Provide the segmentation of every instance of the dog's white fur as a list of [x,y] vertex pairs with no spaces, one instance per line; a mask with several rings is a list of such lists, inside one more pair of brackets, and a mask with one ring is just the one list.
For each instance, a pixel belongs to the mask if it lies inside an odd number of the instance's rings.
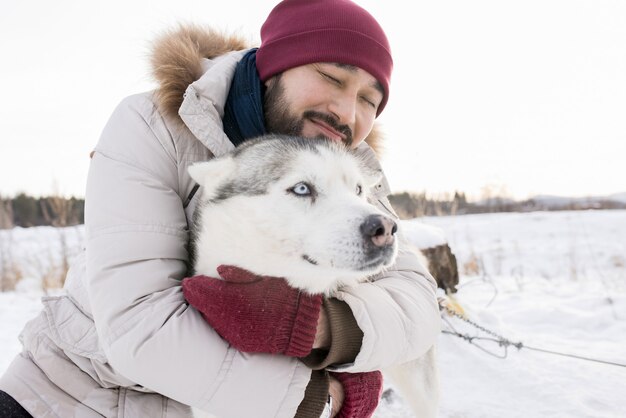
[[[234,153],[213,160],[192,165],[189,169],[190,176],[201,186],[202,194],[197,209],[193,243],[194,273],[218,277],[216,269],[218,265],[235,265],[260,275],[283,277],[294,287],[315,294],[320,293],[331,295],[336,289],[366,280],[392,264],[397,253],[397,238],[389,248],[372,259],[371,246],[359,228],[369,215],[388,216],[368,202],[368,189],[380,180],[381,173],[374,171],[345,147],[325,141],[307,140],[306,146],[297,138],[274,137],[247,143]],[[424,356],[414,361],[383,372],[400,391],[418,417],[436,417],[438,387],[434,348]],[[297,194],[310,188],[311,194]]]

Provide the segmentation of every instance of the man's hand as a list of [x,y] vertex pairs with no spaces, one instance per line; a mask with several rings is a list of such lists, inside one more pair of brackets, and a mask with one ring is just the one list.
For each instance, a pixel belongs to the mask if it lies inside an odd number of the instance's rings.
[[344,402],[345,395],[343,387],[340,381],[331,375],[329,377],[329,394],[332,399],[332,405],[331,418],[336,417],[340,410]]
[[218,266],[218,273],[224,280],[203,276],[195,276],[182,281],[183,293],[188,302],[202,313],[205,319],[217,333],[240,352],[282,354],[297,357],[304,357],[310,353],[317,333],[322,301],[322,295],[309,295],[291,287],[281,278],[258,276],[247,271],[233,266]]
[[331,344],[331,339],[330,322],[325,310],[323,307],[320,309],[320,313],[317,325],[317,329],[313,345],[314,350],[315,349],[319,348],[324,349],[328,349]]

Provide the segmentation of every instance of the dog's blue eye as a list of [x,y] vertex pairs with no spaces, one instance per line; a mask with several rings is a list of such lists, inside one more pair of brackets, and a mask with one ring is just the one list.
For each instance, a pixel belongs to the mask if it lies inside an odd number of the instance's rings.
[[305,183],[301,182],[297,184],[291,189],[296,195],[303,196],[307,196],[311,194],[311,190],[309,186]]

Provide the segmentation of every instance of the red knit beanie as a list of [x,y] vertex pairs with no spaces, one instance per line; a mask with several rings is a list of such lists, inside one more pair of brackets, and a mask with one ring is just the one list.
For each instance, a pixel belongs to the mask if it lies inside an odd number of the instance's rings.
[[389,86],[393,63],[389,44],[385,34],[379,24],[366,10],[349,0],[284,0],[272,10],[261,29],[261,45],[256,54],[256,64],[261,80],[265,81],[272,76],[291,68],[317,62],[333,62],[354,65],[368,72],[380,82],[384,91],[383,99],[377,111],[377,116],[381,113],[387,102],[389,94]]

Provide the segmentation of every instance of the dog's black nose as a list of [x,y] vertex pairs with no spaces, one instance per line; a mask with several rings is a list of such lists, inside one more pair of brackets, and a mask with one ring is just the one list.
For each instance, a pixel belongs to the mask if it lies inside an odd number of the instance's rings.
[[360,228],[361,232],[366,239],[370,239],[376,247],[384,247],[393,244],[397,230],[397,224],[391,219],[382,215],[369,215],[361,225]]

